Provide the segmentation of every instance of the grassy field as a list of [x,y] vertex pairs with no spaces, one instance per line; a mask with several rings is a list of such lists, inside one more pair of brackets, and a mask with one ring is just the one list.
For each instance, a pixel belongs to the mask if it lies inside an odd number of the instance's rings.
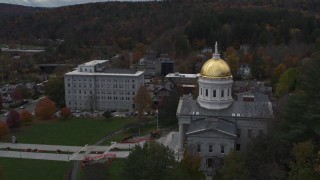
[[[135,122],[132,118],[112,118],[107,120],[103,119],[91,119],[73,118],[66,121],[59,121],[57,120],[45,122],[37,122],[30,126],[23,127],[17,132],[13,133],[7,137],[6,141],[10,141],[10,136],[15,135],[19,143],[46,144],[75,145],[94,144],[109,133],[116,130],[121,129],[127,124]],[[21,159],[5,158],[0,158],[0,166],[2,166],[4,170],[4,178],[8,180],[30,180],[28,179],[41,180],[45,179],[50,180],[65,179],[66,175],[72,166],[72,161],[71,163],[52,161]]]
[[67,162],[52,161],[36,160],[25,159],[5,158],[0,158],[0,164],[3,168],[4,180],[61,180],[66,179],[67,176],[69,171],[72,166],[72,162],[67,163]]
[[72,118],[72,119],[65,121],[44,122],[31,125],[32,126],[23,127],[17,132],[10,134],[16,136],[19,143],[44,144],[48,144],[55,145],[53,144],[62,145],[77,145],[81,146],[85,144],[93,144],[111,132],[118,129],[122,129],[124,125],[134,121],[130,118],[112,118],[107,120],[99,119],[90,119]]

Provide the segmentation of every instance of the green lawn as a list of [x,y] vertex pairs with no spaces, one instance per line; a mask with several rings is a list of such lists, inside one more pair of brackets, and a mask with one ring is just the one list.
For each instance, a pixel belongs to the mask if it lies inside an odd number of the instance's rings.
[[[30,126],[22,127],[18,132],[10,134],[16,136],[19,143],[49,144],[68,145],[76,145],[93,144],[111,132],[119,129],[123,129],[124,125],[135,121],[131,118],[112,118],[107,120],[101,119],[89,119],[73,118],[66,121],[57,121],[36,123]],[[55,180],[64,179],[70,168],[72,163],[52,161],[6,158],[0,158],[0,166],[2,166],[4,170],[4,177],[8,180],[27,180],[31,179],[36,180]],[[9,141],[10,137],[6,139]]]
[[102,138],[111,132],[118,129],[122,129],[124,125],[134,121],[130,118],[112,118],[107,120],[99,119],[89,119],[73,118],[66,121],[59,121],[43,123],[37,123],[26,127],[22,127],[20,131],[15,133],[11,134],[16,136],[19,143],[45,144],[49,144],[54,145],[54,144],[61,145],[77,145],[81,146],[85,144],[94,144]]
[[5,158],[0,158],[0,164],[3,168],[4,179],[7,180],[61,180],[66,179],[67,176],[70,169],[72,165],[72,162],[67,163],[67,162],[54,161],[36,160],[25,159]]

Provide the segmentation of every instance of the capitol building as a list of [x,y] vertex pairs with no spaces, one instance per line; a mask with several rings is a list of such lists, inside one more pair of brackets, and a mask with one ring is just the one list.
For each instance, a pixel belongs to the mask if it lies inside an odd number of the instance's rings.
[[207,60],[201,68],[201,72],[197,74],[199,90],[198,96],[195,100],[191,95],[181,97],[177,109],[177,115],[179,123],[179,138],[178,151],[183,151],[186,147],[192,152],[198,152],[202,159],[200,169],[208,175],[214,174],[216,170],[222,163],[222,158],[232,150],[239,151],[243,150],[251,139],[259,135],[266,133],[268,124],[273,117],[272,105],[267,95],[252,90],[247,92],[234,95],[232,94],[233,78],[229,66],[219,55],[217,42],[211,59]]

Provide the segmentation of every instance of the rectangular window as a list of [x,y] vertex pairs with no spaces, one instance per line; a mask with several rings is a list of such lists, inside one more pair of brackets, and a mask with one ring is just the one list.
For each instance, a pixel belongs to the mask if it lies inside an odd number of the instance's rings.
[[224,154],[225,152],[225,146],[223,145],[221,145],[221,154]]
[[259,130],[259,134],[260,136],[264,134],[263,130]]
[[205,96],[208,96],[208,89],[206,89],[205,94]]
[[213,158],[207,158],[206,160],[207,168],[212,168],[213,166]]
[[216,97],[216,90],[213,90],[213,97]]
[[240,138],[241,136],[241,129],[237,129],[236,131],[237,135],[237,138]]
[[221,97],[224,97],[224,90],[221,90]]
[[248,138],[251,138],[252,136],[252,129],[248,129]]
[[235,147],[236,151],[240,151],[241,145],[240,144],[236,144],[236,149]]
[[201,145],[199,144],[197,144],[197,152],[201,152]]
[[230,89],[228,89],[227,96],[228,98],[230,95]]
[[209,145],[209,152],[212,152],[213,148],[213,145]]
[[202,87],[200,90],[200,95],[202,95]]

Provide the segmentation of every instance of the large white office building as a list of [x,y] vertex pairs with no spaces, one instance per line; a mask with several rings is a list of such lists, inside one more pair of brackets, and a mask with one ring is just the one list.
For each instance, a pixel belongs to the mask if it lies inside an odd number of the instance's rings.
[[66,73],[64,77],[66,106],[72,110],[121,110],[125,110],[132,111],[135,107],[134,98],[140,86],[144,85],[144,72],[128,69],[112,69],[107,67],[108,63],[108,60],[94,60],[80,65],[79,64],[78,68],[71,72]]

